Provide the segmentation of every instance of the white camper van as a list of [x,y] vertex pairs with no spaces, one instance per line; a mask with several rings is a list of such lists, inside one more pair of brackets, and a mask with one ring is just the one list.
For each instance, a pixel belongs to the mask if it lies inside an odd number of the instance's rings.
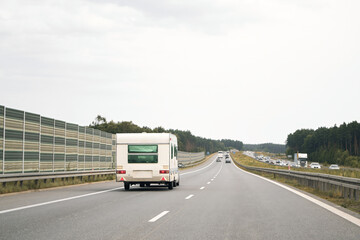
[[140,184],[140,187],[150,186],[152,184],[164,185],[171,189],[179,185],[179,176],[177,156],[178,147],[177,138],[174,134],[167,133],[120,133],[117,136],[117,155],[116,178],[116,182],[124,182],[125,190],[129,190],[131,185]]

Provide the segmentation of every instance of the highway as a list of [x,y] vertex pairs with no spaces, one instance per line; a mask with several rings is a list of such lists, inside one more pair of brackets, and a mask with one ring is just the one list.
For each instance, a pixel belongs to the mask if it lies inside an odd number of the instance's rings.
[[214,157],[200,166],[182,171],[180,185],[172,190],[162,187],[141,188],[133,185],[129,191],[125,191],[121,183],[111,182],[94,183],[34,192],[20,193],[0,196],[0,239],[116,239],[278,239],[360,239],[360,227],[356,222],[359,216],[353,213],[355,223],[344,218],[280,186],[239,169],[233,163],[215,162]]

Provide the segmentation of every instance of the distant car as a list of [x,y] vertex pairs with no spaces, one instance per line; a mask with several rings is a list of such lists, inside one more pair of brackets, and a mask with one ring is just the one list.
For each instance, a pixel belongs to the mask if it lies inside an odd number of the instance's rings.
[[226,155],[225,158],[229,158],[229,155]]
[[218,157],[216,160],[216,162],[221,162],[221,158]]
[[290,166],[293,167],[301,167],[298,165],[294,162],[290,162]]
[[337,164],[333,164],[329,166],[329,169],[338,170],[340,169],[338,165]]
[[178,167],[180,168],[184,168],[186,166],[182,163],[178,163]]
[[225,161],[225,163],[231,163],[230,157],[229,159],[228,157]]
[[314,162],[310,164],[310,168],[317,169],[321,169],[321,167],[319,163],[318,162]]

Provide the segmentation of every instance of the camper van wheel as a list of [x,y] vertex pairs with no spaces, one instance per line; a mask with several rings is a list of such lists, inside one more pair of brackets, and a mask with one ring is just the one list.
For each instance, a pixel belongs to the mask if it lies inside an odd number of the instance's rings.
[[124,185],[125,190],[129,190],[130,188],[130,183],[125,182]]
[[173,187],[176,187],[177,185],[175,180],[173,183]]
[[173,184],[174,183],[170,182],[168,184],[168,189],[171,190],[173,189]]
[[180,178],[176,184],[178,187],[180,184]]

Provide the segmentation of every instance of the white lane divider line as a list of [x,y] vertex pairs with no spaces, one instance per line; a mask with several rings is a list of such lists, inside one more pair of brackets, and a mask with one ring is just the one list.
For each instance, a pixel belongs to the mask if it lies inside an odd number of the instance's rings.
[[212,182],[214,179],[211,179]]
[[0,214],[2,214],[17,211],[31,208],[38,207],[51,204],[67,201],[76,199],[90,196],[104,193],[121,189],[123,189],[123,187],[117,187],[119,188],[115,188],[97,192],[71,197],[45,202],[31,205],[10,209],[0,211]]
[[204,186],[199,189],[202,190],[205,188],[205,187]]
[[163,211],[163,212],[159,214],[153,218],[148,221],[149,222],[155,222],[160,219],[160,218],[164,216],[168,213],[170,212],[168,211]]
[[188,196],[185,198],[187,200],[193,197],[195,195],[192,194]]
[[210,184],[212,182],[207,182],[207,184]]

